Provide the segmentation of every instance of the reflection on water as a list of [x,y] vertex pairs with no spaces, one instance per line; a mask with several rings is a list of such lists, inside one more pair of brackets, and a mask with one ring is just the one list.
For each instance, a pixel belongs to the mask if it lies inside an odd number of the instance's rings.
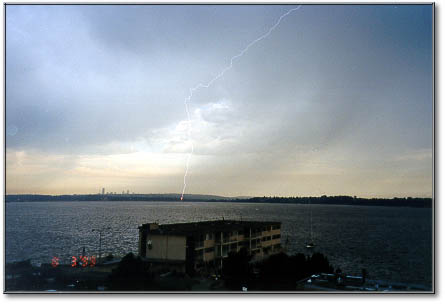
[[[309,236],[309,210],[307,205],[283,204],[250,204],[186,202],[32,202],[28,203],[7,203],[6,208],[6,262],[29,259],[34,263],[50,263],[52,256],[59,256],[63,262],[68,263],[71,255],[80,255],[84,246],[88,256],[99,252],[99,233],[91,230],[110,227],[110,231],[104,231],[102,239],[102,252],[106,254],[123,255],[131,251],[137,253],[138,233],[137,228],[139,224],[156,221],[162,224],[169,223],[221,219],[282,221],[282,244],[288,238],[288,249],[289,253],[302,252],[310,253],[303,247]],[[432,280],[432,209],[400,208],[362,206],[358,207],[346,206],[312,205],[313,221],[313,236],[317,251],[327,255],[332,264],[345,272],[360,275],[362,268],[367,268],[370,278],[410,283],[431,284]]]

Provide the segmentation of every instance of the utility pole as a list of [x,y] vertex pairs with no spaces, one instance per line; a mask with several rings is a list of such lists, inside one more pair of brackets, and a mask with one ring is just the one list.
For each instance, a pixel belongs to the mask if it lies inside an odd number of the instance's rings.
[[99,229],[92,229],[92,232],[98,231],[99,233],[99,253],[98,262],[100,265],[101,261],[101,250],[102,236],[102,232],[105,230],[109,230],[112,228],[108,227],[107,228]]
[[220,264],[221,268],[221,276],[222,278],[223,262],[223,233],[221,230],[221,260]]

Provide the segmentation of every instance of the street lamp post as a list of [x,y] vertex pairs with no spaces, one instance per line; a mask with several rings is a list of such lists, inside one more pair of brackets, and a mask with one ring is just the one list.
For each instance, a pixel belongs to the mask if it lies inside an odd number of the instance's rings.
[[101,261],[101,248],[102,232],[105,230],[109,230],[112,228],[108,227],[107,228],[99,229],[92,229],[92,232],[98,231],[99,233],[99,253],[98,262],[100,265]]

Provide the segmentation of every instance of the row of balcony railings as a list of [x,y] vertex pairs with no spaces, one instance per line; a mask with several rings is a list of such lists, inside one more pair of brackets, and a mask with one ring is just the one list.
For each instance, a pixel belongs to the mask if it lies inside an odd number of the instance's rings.
[[[255,253],[259,253],[262,247],[265,254],[271,253],[276,251],[277,250],[281,249],[281,245],[270,246],[263,248],[261,244],[251,245],[251,251]],[[222,250],[222,254],[221,256],[221,251],[220,247],[216,249],[215,253],[215,257],[218,258],[223,257],[227,257],[229,252],[234,250],[234,248],[223,248]],[[196,256],[197,261],[202,261],[204,258],[203,252],[201,250]]]
[[[204,242],[205,240],[209,241],[214,240],[216,244],[224,243],[228,243],[233,242],[240,241],[240,238],[245,239],[251,239],[258,238],[262,237],[262,231],[256,231],[248,234],[244,233],[245,234],[241,234],[239,233],[234,235],[230,235],[224,234],[221,239],[221,234],[219,233],[215,233],[215,235],[205,237],[204,235],[200,237],[198,241],[195,243],[195,247],[199,248],[200,247],[204,247]],[[279,234],[275,235],[273,235],[272,239],[280,238]]]
[[[221,242],[221,238],[217,238],[216,240],[215,238],[215,244],[218,244],[233,243],[241,241],[246,241],[244,240],[246,239],[240,240],[236,238],[223,238]],[[260,236],[253,236],[249,239],[251,239],[257,242],[260,241],[268,241],[278,239],[282,236],[280,235],[274,235],[272,236],[260,238]],[[198,248],[204,247],[204,241],[199,241],[195,243],[195,247]]]

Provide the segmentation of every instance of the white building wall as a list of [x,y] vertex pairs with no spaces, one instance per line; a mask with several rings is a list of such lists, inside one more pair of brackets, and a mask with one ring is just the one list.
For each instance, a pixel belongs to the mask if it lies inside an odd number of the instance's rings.
[[[178,260],[185,261],[186,257],[186,236],[158,235],[150,235],[150,233],[147,237],[147,252],[146,257],[148,258],[170,260]],[[151,250],[149,245],[148,245],[151,240]]]

